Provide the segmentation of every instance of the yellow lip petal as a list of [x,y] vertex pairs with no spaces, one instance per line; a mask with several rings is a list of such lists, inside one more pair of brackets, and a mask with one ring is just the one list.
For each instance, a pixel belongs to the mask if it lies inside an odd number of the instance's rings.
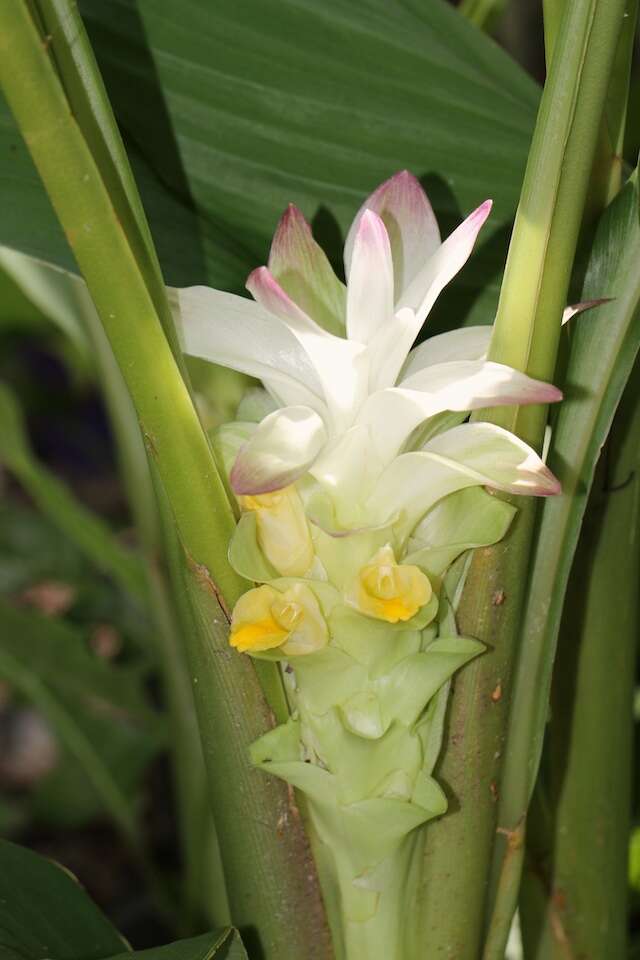
[[241,652],[253,651],[260,652],[278,647],[285,641],[288,635],[288,631],[281,628],[273,619],[269,618],[258,622],[242,624],[236,630],[232,630],[230,636],[230,644]]
[[230,644],[240,652],[257,653],[280,647],[287,656],[295,656],[313,652],[325,646],[328,641],[328,628],[315,595],[305,584],[297,583],[282,593],[267,584],[249,591],[240,598],[233,611],[230,638]]
[[426,575],[416,566],[396,563],[392,547],[388,544],[377,552],[370,562],[361,571],[349,590],[346,599],[362,613],[390,623],[403,622],[410,619],[431,599],[432,591],[430,582]]

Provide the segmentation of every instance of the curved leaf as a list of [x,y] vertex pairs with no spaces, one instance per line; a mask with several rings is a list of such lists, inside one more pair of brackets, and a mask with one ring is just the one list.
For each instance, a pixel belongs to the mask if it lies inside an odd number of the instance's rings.
[[54,957],[58,960],[97,960],[115,953],[122,953],[127,944],[70,873],[55,863],[8,841],[0,840],[0,957],[4,960],[43,960]]
[[131,953],[122,953],[107,960],[215,960],[247,960],[248,956],[237,931],[230,928],[219,931],[215,931],[165,945]]

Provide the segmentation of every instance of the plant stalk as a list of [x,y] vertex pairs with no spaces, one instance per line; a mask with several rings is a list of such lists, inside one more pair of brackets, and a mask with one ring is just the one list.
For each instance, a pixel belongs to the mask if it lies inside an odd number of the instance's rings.
[[637,380],[618,414],[590,502],[568,590],[560,636],[542,778],[536,790],[544,790],[545,802],[532,803],[531,833],[521,895],[521,917],[526,960],[566,960],[567,956],[622,957],[627,953],[628,840],[630,835],[634,673],[638,622],[638,578],[640,574],[640,476],[640,408]]
[[605,213],[597,233],[583,292],[585,299],[593,298],[594,292],[605,289],[616,298],[602,307],[587,325],[578,326],[573,333],[566,380],[571,387],[557,417],[550,455],[552,464],[563,483],[563,495],[545,503],[536,540],[535,561],[529,583],[521,649],[514,684],[514,696],[518,706],[509,723],[508,745],[502,777],[499,817],[501,831],[494,855],[494,877],[499,877],[498,895],[491,923],[491,937],[504,943],[516,903],[523,856],[522,844],[515,851],[501,840],[522,829],[537,774],[548,708],[556,639],[569,575],[595,467],[621,395],[632,368],[640,340],[640,283],[637,267],[640,245],[637,186],[632,179]]

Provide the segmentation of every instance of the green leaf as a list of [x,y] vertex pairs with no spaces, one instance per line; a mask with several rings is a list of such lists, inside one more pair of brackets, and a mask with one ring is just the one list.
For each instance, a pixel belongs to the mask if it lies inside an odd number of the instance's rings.
[[247,955],[237,931],[230,928],[206,933],[196,937],[141,951],[132,952],[124,940],[86,893],[70,872],[63,867],[29,850],[0,839],[0,960],[112,960],[239,960],[247,960]]
[[109,574],[142,603],[147,599],[147,587],[144,569],[139,559],[119,543],[102,519],[74,498],[71,492],[41,463],[36,459],[31,449],[26,426],[16,398],[6,384],[0,383],[0,461],[14,473],[41,511],[54,522],[65,535],[101,570]]
[[529,658],[522,657],[515,694],[522,717],[531,701],[537,704],[529,748],[528,789],[532,789],[542,744],[557,633],[568,579],[595,468],[640,345],[640,276],[637,266],[640,256],[640,234],[637,173],[605,213],[594,243],[580,300],[606,296],[613,299],[572,323],[569,363],[565,378],[565,399],[558,411],[549,458],[550,465],[563,484],[563,495],[545,502],[527,603],[524,635],[528,637],[527,651],[535,649],[535,670]]
[[136,822],[136,786],[146,765],[162,743],[164,732],[162,718],[146,704],[140,678],[125,668],[116,667],[91,656],[85,648],[83,638],[67,625],[16,609],[3,601],[0,605],[0,623],[3,641],[0,653],[0,676],[27,697],[45,716],[62,745],[81,766],[103,808],[108,812],[135,847],[139,846]]
[[[513,698],[518,707],[511,719],[500,792],[499,823],[501,830],[494,865],[502,889],[515,890],[523,852],[516,835],[522,832],[525,815],[537,774],[548,711],[550,686],[559,626],[568,580],[595,468],[640,345],[640,275],[637,268],[640,254],[637,172],[605,212],[594,241],[581,297],[585,300],[606,296],[614,299],[570,324],[571,348],[565,380],[565,399],[559,408],[548,462],[563,484],[563,495],[549,499],[544,505],[521,633],[526,638],[517,665]],[[510,904],[501,908],[510,917]]]
[[222,931],[212,932],[188,939],[182,940],[162,946],[132,953],[121,953],[107,960],[214,960],[247,960],[248,956],[237,931],[230,928]]
[[72,875],[62,867],[26,849],[0,839],[0,960],[44,960],[49,957],[58,960],[97,960],[115,953],[122,953],[126,944],[111,924],[90,899]]
[[[500,49],[440,0],[425,4],[411,2],[389,5],[382,0],[356,4],[336,0],[326,3],[243,0],[212,15],[208,0],[193,0],[186,12],[168,0],[110,4],[87,0],[80,4],[131,158],[167,282],[178,285],[204,281],[225,289],[240,290],[250,269],[264,261],[276,222],[289,200],[295,202],[314,223],[317,235],[337,262],[347,226],[369,190],[403,166],[423,177],[445,230],[489,195],[495,199],[494,212],[479,252],[454,288],[444,296],[439,316],[470,314],[475,321],[490,318],[496,301],[509,224],[515,209],[538,99],[535,84]],[[0,121],[0,148],[5,159],[0,177],[3,212],[2,243],[72,267],[66,245],[11,122],[5,114]]]
[[[71,341],[84,358],[89,354],[89,348],[86,331],[81,320],[82,311],[89,299],[86,289],[79,287],[77,282],[70,281],[68,274],[38,260],[23,255],[7,247],[0,247],[0,266],[3,272],[3,295],[6,287],[13,287],[18,317],[29,319],[43,316],[51,320]],[[8,305],[3,296],[3,314],[12,308],[11,300]]]

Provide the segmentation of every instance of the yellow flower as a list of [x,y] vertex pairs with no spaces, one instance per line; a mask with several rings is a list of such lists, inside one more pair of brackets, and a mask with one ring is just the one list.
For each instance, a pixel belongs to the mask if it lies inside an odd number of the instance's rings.
[[258,542],[262,550],[275,569],[283,576],[303,576],[309,569],[313,562],[314,556],[313,546],[307,521],[301,499],[295,487],[291,485],[274,492],[256,495],[243,495],[238,497],[241,508],[256,512]]
[[267,584],[248,591],[236,603],[232,616],[230,644],[241,652],[257,653],[280,647],[283,653],[289,656],[311,653],[325,646],[328,641],[328,629],[317,600],[312,591],[303,584],[297,583],[282,593]]
[[431,599],[432,589],[429,579],[416,565],[397,564],[392,547],[388,544],[378,551],[367,565],[361,569],[348,592],[346,598],[349,603],[365,614],[392,623],[409,620],[425,604]]

